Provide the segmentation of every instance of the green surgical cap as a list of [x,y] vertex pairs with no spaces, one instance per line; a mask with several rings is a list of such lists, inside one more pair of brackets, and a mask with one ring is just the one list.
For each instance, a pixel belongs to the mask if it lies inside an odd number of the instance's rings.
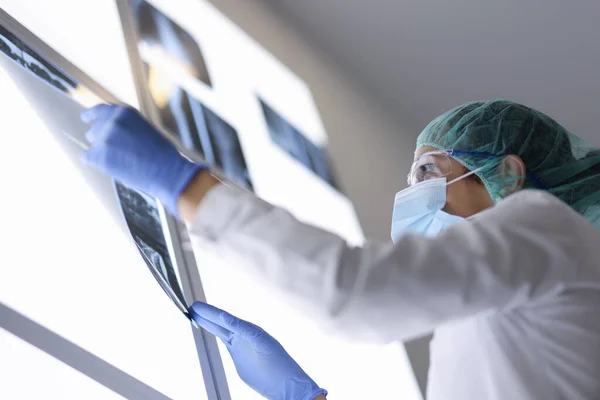
[[[417,138],[417,147],[430,146],[440,149],[469,151],[500,156],[517,155],[523,160],[529,173],[533,173],[542,182],[546,189],[568,204],[600,229],[600,149],[587,143],[567,130],[547,115],[522,105],[504,100],[468,103],[451,110],[433,120]],[[536,183],[527,177],[508,177],[501,167],[503,157],[489,158],[468,155],[455,155],[454,158],[470,170],[483,168],[476,173],[484,183],[496,203],[505,197],[506,188],[517,179],[525,179],[524,188],[540,188]]]

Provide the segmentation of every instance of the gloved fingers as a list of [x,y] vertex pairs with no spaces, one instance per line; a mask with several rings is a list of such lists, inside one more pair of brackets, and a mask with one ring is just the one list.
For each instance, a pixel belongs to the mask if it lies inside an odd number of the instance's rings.
[[91,148],[83,153],[81,157],[84,163],[94,166],[97,168],[102,172],[104,172],[104,168],[102,168],[100,161],[103,156],[103,151],[95,148]]
[[190,313],[194,312],[201,317],[235,334],[245,333],[250,328],[255,327],[255,326],[228,313],[211,305],[201,302],[194,302],[190,308]]
[[112,127],[112,124],[108,124],[104,122],[96,122],[83,134],[90,145],[94,146],[104,142],[106,138],[111,131]]
[[259,327],[247,321],[238,318],[228,313],[224,312],[221,314],[222,326],[223,326],[235,334],[238,334],[245,339],[251,340],[260,334],[265,332]]
[[96,121],[100,119],[104,119],[113,112],[117,109],[118,106],[114,104],[100,104],[83,111],[80,116],[81,120],[86,123],[91,123]]
[[214,323],[220,324],[220,314],[224,312],[224,311],[206,303],[198,301],[195,301],[189,308],[190,313],[193,312],[201,317],[206,319]]
[[231,339],[233,335],[230,331],[194,313],[190,313],[190,315],[196,323],[208,332],[222,340],[225,344],[229,344]]
[[87,164],[90,165],[94,165],[96,156],[94,149],[93,148],[83,152],[83,154],[81,156],[82,161]]
[[189,310],[192,315],[196,314],[202,318],[207,320],[222,327],[226,328],[223,324],[221,317],[222,314],[227,314],[226,312],[218,308],[206,303],[197,301],[192,304]]
[[[114,122],[121,108],[120,106],[102,104],[87,110],[82,113],[82,118],[90,118],[91,125],[84,135],[86,139],[92,146],[103,142],[113,129],[115,126]],[[86,111],[90,114],[85,115]]]

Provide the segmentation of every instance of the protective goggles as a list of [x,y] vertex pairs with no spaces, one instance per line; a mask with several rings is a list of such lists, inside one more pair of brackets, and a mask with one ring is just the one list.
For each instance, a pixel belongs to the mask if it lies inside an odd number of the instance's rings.
[[[437,150],[429,152],[423,154],[414,160],[408,175],[408,184],[411,186],[418,183],[431,179],[441,178],[449,176],[452,172],[452,157],[461,155],[491,159],[505,157],[486,153],[458,150]],[[534,174],[528,171],[526,177],[540,189],[547,190],[547,186]],[[481,169],[470,172],[475,173]]]

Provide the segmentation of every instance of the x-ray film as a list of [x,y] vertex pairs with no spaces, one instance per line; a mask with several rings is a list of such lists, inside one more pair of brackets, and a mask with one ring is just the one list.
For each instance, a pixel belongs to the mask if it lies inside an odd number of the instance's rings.
[[74,167],[84,176],[86,182],[94,191],[104,207],[109,211],[114,221],[129,236],[128,229],[122,214],[121,208],[116,196],[113,181],[86,165],[81,159],[83,151],[88,145],[84,135],[87,125],[80,120],[80,114],[85,108],[67,95],[48,83],[3,54],[0,54],[0,66],[7,72],[47,127],[65,155],[72,162]]

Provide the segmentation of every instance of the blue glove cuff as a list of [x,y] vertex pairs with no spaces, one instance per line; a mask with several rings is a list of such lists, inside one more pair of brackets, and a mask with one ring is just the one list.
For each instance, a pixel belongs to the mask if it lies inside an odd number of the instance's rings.
[[179,157],[176,162],[178,165],[174,168],[178,173],[171,175],[172,180],[169,185],[169,189],[165,191],[165,195],[160,197],[159,199],[169,213],[178,218],[179,218],[178,201],[181,195],[195,177],[201,171],[210,169],[207,165],[193,163],[182,157]]
[[316,398],[317,396],[322,395],[327,396],[328,394],[327,390],[323,389],[317,389],[315,390],[307,395],[308,396],[301,400],[312,400]]

